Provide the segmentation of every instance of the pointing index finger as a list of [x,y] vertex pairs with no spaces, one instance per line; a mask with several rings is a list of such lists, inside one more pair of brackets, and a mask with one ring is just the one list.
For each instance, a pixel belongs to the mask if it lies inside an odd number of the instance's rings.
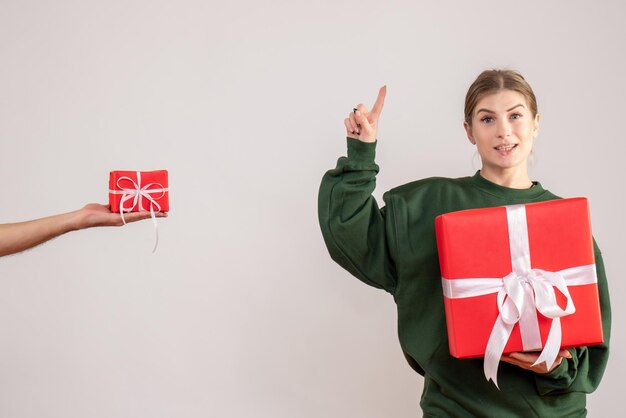
[[371,113],[380,114],[382,110],[383,107],[386,94],[386,85],[385,85],[380,88],[380,89],[376,100],[372,108]]

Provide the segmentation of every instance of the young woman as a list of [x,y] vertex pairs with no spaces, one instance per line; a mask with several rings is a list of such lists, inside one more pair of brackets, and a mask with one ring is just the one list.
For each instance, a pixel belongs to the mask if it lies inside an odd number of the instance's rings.
[[586,417],[586,395],[598,386],[607,362],[610,333],[610,307],[605,272],[600,251],[594,243],[605,343],[600,345],[561,350],[554,364],[549,370],[544,362],[533,367],[539,353],[513,353],[503,356],[498,376],[499,390],[483,376],[483,359],[456,359],[449,354],[434,222],[436,215],[460,210],[552,200],[560,198],[529,179],[528,160],[539,125],[536,98],[530,86],[518,72],[506,70],[491,70],[482,72],[470,87],[466,97],[464,126],[470,142],[475,145],[482,161],[482,167],[474,176],[455,179],[428,178],[397,187],[384,194],[385,207],[380,209],[372,196],[379,167],[374,162],[378,123],[387,89],[382,87],[371,111],[360,103],[344,121],[347,131],[348,155],[339,159],[336,168],[327,172],[322,181],[319,197],[319,220],[326,244],[332,258],[361,281],[391,293],[397,305],[400,343],[407,359],[413,368],[425,378],[421,405],[425,417]]

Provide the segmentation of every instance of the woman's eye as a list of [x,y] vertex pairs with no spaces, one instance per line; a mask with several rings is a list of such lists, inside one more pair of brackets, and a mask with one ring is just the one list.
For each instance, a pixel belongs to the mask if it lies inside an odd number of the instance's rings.
[[518,119],[522,117],[522,115],[518,113],[515,113],[511,115],[511,118],[514,119]]
[[488,116],[481,118],[481,122],[485,123],[489,123],[493,122],[493,118]]

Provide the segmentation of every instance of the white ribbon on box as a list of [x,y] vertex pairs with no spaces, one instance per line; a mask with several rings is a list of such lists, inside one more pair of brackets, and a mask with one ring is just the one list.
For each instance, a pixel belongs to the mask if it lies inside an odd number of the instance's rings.
[[[499,312],[486,347],[484,365],[484,372],[487,380],[492,380],[496,386],[498,365],[515,324],[519,323],[520,332],[524,351],[537,350],[541,349],[542,345],[537,315],[537,310],[546,317],[552,319],[550,330],[544,347],[534,365],[544,362],[550,370],[560,350],[561,340],[561,328],[560,317],[575,313],[575,308],[567,287],[572,286],[597,283],[596,269],[595,264],[575,267],[553,272],[531,268],[525,205],[506,206],[511,259],[513,272],[502,278],[470,278],[450,280],[442,277],[443,293],[448,298],[465,298],[497,293],[497,301]],[[557,303],[554,286],[568,299],[565,309],[560,308]]]
[[[137,179],[136,183],[131,177],[124,176],[119,178],[116,184],[119,190],[109,190],[109,194],[121,194],[120,205],[120,215],[125,226],[126,224],[124,216],[124,212],[131,212],[137,205],[140,211],[145,211],[143,204],[142,197],[146,198],[150,203],[149,209],[155,230],[155,244],[152,253],[156,251],[159,239],[158,232],[158,227],[154,208],[157,212],[161,211],[161,207],[156,200],[162,198],[168,190],[168,188],[164,188],[162,184],[158,183],[149,183],[145,185],[141,186],[141,174],[138,170],[136,173]],[[129,181],[133,187],[129,188],[124,187],[119,183],[124,180]],[[151,193],[162,193],[156,199],[151,196]],[[126,202],[131,202],[131,206],[125,207]],[[158,186],[160,187],[150,189],[153,186]]]

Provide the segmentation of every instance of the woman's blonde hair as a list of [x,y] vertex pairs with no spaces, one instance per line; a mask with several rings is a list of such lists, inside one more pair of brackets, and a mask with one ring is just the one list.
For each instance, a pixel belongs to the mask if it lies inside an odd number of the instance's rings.
[[473,113],[477,104],[484,96],[495,93],[501,90],[510,90],[515,91],[523,95],[534,119],[538,111],[536,98],[530,85],[519,72],[512,70],[506,70],[494,69],[483,71],[470,86],[466,95],[465,104],[465,120],[469,126],[471,126]]

